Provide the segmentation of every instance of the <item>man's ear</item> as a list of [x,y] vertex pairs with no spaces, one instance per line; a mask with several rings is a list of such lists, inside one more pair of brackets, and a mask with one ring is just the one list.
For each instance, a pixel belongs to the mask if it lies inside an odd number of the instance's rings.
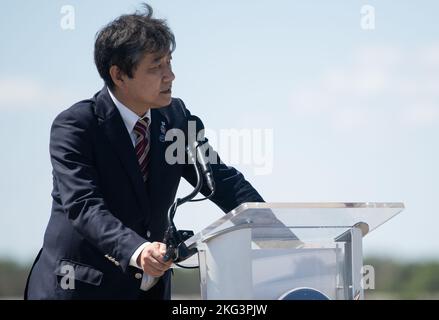
[[109,72],[112,80],[115,85],[115,87],[123,87],[124,83],[124,74],[122,70],[116,65],[112,65],[110,68]]

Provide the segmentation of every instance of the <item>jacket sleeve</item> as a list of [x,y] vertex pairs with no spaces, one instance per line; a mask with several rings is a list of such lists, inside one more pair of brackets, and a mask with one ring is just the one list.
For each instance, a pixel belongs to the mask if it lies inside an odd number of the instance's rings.
[[[243,203],[250,202],[265,202],[259,194],[245,178],[242,173],[233,167],[218,162],[217,164],[211,165],[216,188],[215,192],[211,200],[225,213],[227,213],[234,209]],[[186,165],[183,172],[183,176],[191,185],[196,186],[196,176],[192,165]],[[210,190],[204,185],[201,192],[204,196],[208,196],[210,194]],[[219,155],[218,158],[220,160]]]
[[132,255],[139,246],[146,241],[135,232],[126,226],[108,210],[99,187],[99,181],[97,171],[95,167],[93,152],[93,132],[94,128],[81,117],[75,115],[75,111],[67,110],[60,114],[54,121],[51,129],[50,144],[50,154],[53,171],[54,180],[58,187],[61,200],[65,212],[76,231],[97,248],[105,255],[112,257],[125,272]]
[[[247,202],[265,202],[261,196],[245,178],[241,172],[234,168],[223,163],[220,157],[216,151],[210,148],[209,159],[217,159],[211,166],[216,187],[215,193],[211,199],[217,206],[226,213],[232,210],[241,204]],[[191,185],[196,186],[196,175],[192,164],[185,164],[183,170],[183,176]],[[204,184],[201,192],[204,196],[208,196],[210,194],[210,190]],[[186,109],[185,110],[186,117],[190,117],[190,112]]]

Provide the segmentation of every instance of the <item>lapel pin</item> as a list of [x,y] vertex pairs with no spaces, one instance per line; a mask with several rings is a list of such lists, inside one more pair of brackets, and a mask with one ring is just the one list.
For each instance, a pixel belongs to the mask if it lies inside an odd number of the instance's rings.
[[165,142],[166,128],[166,123],[163,121],[161,121],[160,132],[159,139],[161,142]]

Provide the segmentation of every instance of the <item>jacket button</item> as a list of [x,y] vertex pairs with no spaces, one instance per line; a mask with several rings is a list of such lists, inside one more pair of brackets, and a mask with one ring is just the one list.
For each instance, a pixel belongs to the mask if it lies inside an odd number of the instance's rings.
[[146,235],[149,239],[151,235],[151,233],[148,229]]
[[141,279],[142,278],[142,274],[140,273],[136,273],[135,276],[136,279]]

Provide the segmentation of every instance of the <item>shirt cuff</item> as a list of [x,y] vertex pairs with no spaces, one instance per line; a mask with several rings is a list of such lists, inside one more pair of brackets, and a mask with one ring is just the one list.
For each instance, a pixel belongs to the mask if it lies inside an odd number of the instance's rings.
[[138,268],[142,270],[142,267],[137,264],[137,259],[142,251],[150,242],[145,242],[139,246],[131,257],[129,264],[131,266]]

